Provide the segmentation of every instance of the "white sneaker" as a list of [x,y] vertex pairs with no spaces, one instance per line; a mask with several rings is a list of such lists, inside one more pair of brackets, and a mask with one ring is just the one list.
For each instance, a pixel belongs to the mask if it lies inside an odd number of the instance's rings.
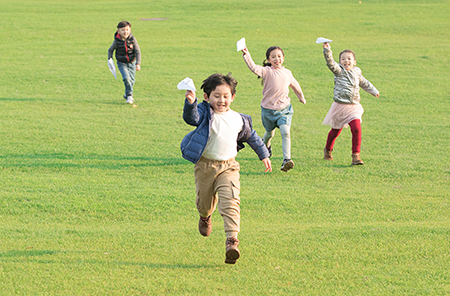
[[134,102],[134,100],[132,96],[128,96],[126,102],[126,103],[131,104],[135,103]]

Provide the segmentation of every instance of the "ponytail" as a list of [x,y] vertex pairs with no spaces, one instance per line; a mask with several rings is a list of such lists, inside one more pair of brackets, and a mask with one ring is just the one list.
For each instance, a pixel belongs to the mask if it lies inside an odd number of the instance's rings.
[[[266,52],[266,58],[263,62],[263,67],[267,67],[265,66],[271,67],[272,65],[268,60],[272,51],[277,49],[281,51],[284,57],[284,52],[280,47],[276,46],[272,46],[268,48]],[[262,77],[258,76],[258,80],[259,79]],[[263,85],[263,82],[262,83]]]

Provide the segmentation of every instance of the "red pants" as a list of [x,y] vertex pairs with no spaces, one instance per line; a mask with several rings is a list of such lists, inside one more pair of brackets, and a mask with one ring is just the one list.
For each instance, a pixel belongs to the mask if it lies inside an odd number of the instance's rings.
[[[351,129],[352,137],[352,153],[355,154],[359,154],[361,149],[361,138],[362,140],[361,131],[361,123],[359,119],[357,119],[350,122],[349,125]],[[326,149],[330,150],[334,150],[333,149],[336,139],[340,134],[342,130],[343,129],[331,129],[329,133],[327,138]]]

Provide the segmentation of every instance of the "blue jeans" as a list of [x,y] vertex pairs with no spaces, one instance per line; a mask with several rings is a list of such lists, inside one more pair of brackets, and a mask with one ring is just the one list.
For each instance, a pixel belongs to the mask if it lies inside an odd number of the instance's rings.
[[136,60],[132,63],[124,63],[117,61],[118,68],[123,78],[124,83],[125,87],[125,95],[126,97],[134,95],[133,94],[133,87],[135,82],[136,64]]

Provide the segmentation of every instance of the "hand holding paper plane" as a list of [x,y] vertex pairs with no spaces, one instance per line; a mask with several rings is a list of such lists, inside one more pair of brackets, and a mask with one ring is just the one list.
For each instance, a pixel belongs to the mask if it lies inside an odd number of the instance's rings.
[[114,61],[112,59],[108,59],[107,63],[109,68],[109,69],[114,76],[116,80],[117,79],[115,65],[114,66]]
[[237,50],[238,52],[244,49],[245,49],[246,45],[246,43],[245,38],[241,38],[238,42],[237,40],[236,47],[237,45]]
[[318,37],[316,41],[316,44],[323,43],[327,43],[332,42],[332,40],[322,37]]
[[194,83],[192,79],[188,77],[182,80],[182,81],[178,83],[177,88],[180,90],[185,90],[196,91],[196,89]]

